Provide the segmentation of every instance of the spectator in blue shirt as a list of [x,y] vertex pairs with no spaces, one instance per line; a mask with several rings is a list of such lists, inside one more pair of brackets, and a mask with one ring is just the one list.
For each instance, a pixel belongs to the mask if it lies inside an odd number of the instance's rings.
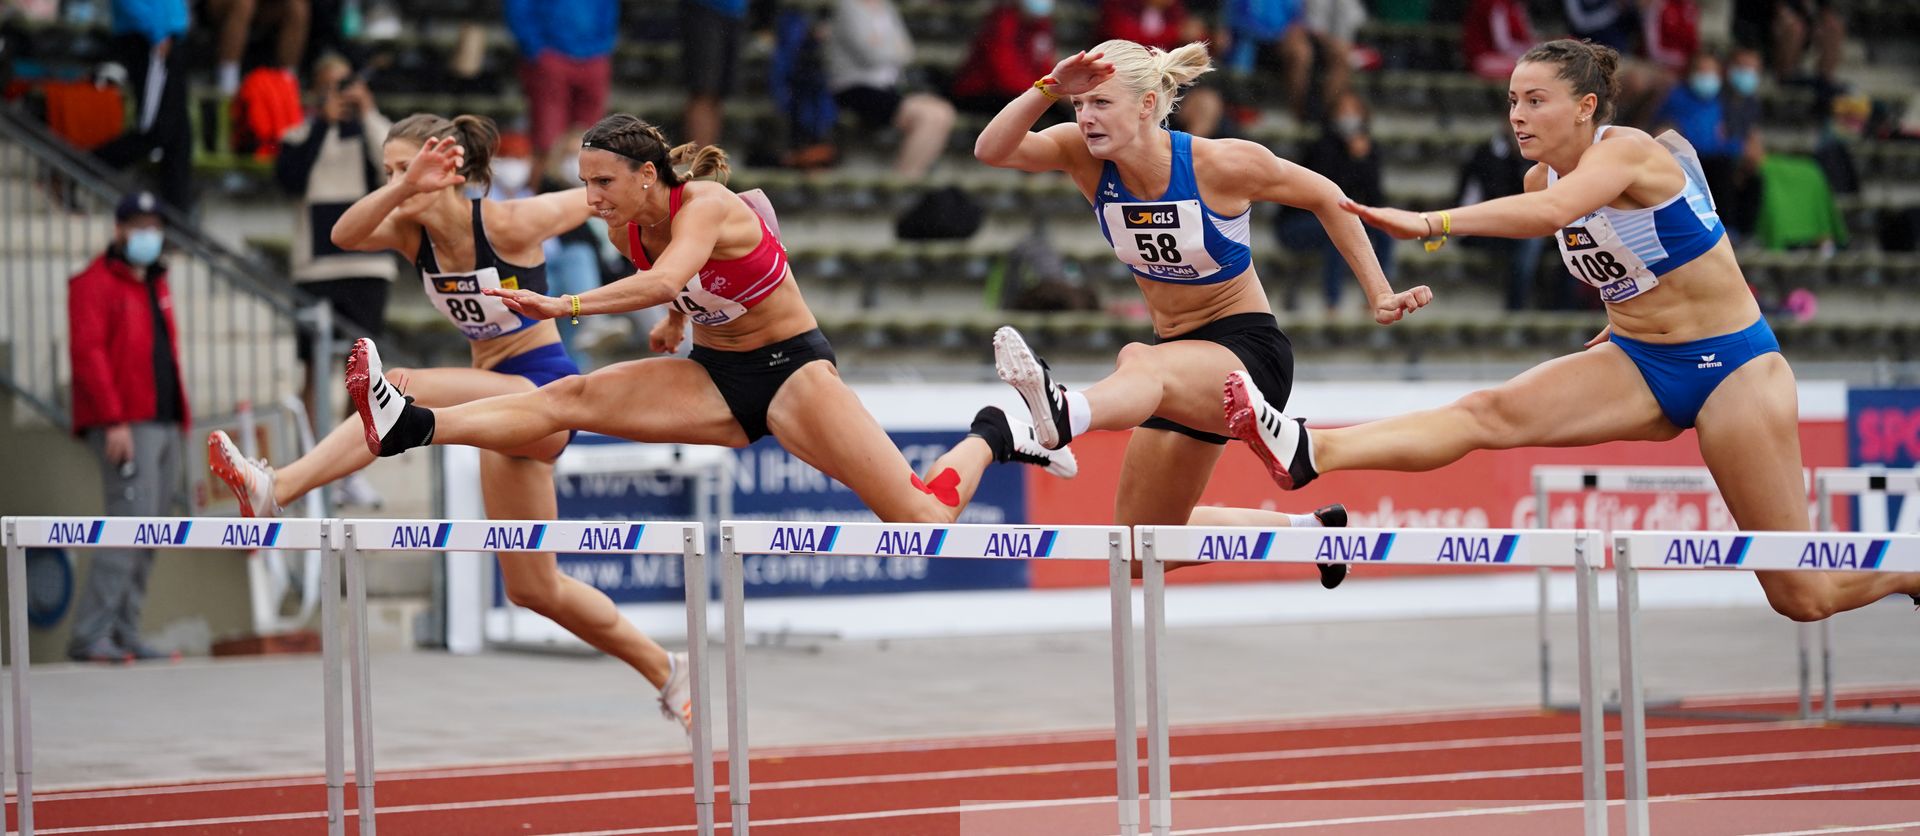
[[605,114],[611,79],[610,57],[618,31],[620,8],[618,0],[505,0],[505,17],[521,53],[520,77],[528,104],[528,131],[534,153],[530,170],[545,171],[548,152],[562,134],[575,128],[584,129],[597,123]]
[[1723,82],[1719,60],[1712,53],[1703,51],[1696,54],[1689,63],[1687,75],[1680,84],[1674,86],[1654,119],[1655,126],[1672,127],[1692,144],[1701,157],[1739,156],[1743,137],[1728,136],[1724,129],[1724,112],[1720,96]]

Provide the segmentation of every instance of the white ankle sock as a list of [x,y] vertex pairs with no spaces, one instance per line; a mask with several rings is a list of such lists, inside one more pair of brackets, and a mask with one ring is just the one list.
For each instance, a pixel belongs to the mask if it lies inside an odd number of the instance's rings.
[[241,79],[239,63],[221,62],[217,69],[217,78],[218,88],[222,95],[230,97],[237,93]]
[[1305,527],[1321,527],[1322,525],[1319,519],[1311,514],[1286,514],[1291,526],[1296,528]]
[[1083,393],[1073,390],[1067,390],[1064,397],[1067,404],[1069,423],[1069,432],[1076,438],[1088,431],[1091,423],[1090,406],[1086,397]]

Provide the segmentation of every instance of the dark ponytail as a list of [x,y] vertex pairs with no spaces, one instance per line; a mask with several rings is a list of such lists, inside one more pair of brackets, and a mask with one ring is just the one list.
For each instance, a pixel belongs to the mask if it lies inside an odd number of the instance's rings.
[[387,141],[402,140],[423,144],[429,139],[452,138],[463,148],[464,161],[458,172],[467,182],[484,190],[491,186],[490,162],[499,144],[500,133],[494,121],[488,117],[465,114],[449,119],[434,114],[416,113],[396,122],[388,132]]
[[1576,99],[1591,93],[1596,95],[1595,122],[1603,124],[1612,122],[1620,86],[1618,75],[1619,55],[1614,49],[1585,40],[1559,39],[1536,46],[1521,57],[1521,62],[1536,62],[1556,65],[1559,69],[1557,77],[1570,85]]
[[637,170],[645,163],[653,163],[661,182],[670,188],[689,179],[712,179],[724,183],[731,176],[728,154],[718,146],[702,146],[691,142],[671,148],[660,129],[631,114],[615,113],[602,119],[582,136],[582,148],[608,151],[627,159],[629,170]]

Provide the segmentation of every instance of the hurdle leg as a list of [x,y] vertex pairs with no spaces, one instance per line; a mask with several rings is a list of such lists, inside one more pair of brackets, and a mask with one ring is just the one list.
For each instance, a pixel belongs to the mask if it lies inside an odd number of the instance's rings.
[[731,807],[731,836],[746,836],[750,827],[749,810],[750,796],[747,711],[743,665],[744,659],[744,569],[742,556],[736,551],[731,526],[723,526],[721,538],[726,679],[729,722],[729,792]]
[[343,561],[348,598],[347,627],[347,654],[353,697],[352,707],[353,713],[356,793],[358,801],[359,831],[363,836],[372,836],[376,833],[375,818],[375,775],[370,697],[370,674],[366,644],[366,608],[363,558],[357,547],[354,530],[350,527],[346,533],[346,547]]
[[342,577],[341,532],[334,528],[338,521],[328,520],[323,522],[326,547],[323,551],[321,614],[321,630],[325,757],[328,836],[344,836],[344,729],[340,635],[340,600]]
[[[1550,570],[1546,567],[1539,567],[1536,571],[1538,587],[1538,598],[1536,612],[1536,625],[1538,649],[1538,667],[1540,700],[1541,710],[1551,710],[1551,645],[1549,629]],[[1548,528],[1549,496],[1545,486],[1536,473],[1534,481],[1535,516],[1534,523],[1536,528]]]
[[1590,562],[1594,545],[1588,533],[1580,533],[1576,540],[1575,568],[1579,666],[1579,712],[1580,716],[1582,780],[1585,815],[1585,833],[1589,836],[1605,836],[1608,830],[1606,771],[1604,739],[1604,713],[1598,691],[1601,675],[1599,655],[1600,629],[1597,616],[1598,590],[1597,572]]
[[1648,836],[1650,832],[1647,786],[1644,697],[1637,655],[1638,582],[1636,570],[1632,568],[1626,538],[1616,540],[1615,559],[1618,594],[1617,615],[1620,675],[1620,701],[1626,830],[1628,836]]
[[712,719],[707,676],[707,615],[709,596],[704,545],[704,528],[689,525],[684,530],[683,576],[685,589],[689,673],[693,711],[694,792],[699,836],[714,836],[714,803]]
[[7,546],[6,576],[8,587],[8,636],[13,698],[12,717],[14,728],[14,777],[17,789],[16,806],[18,833],[28,836],[34,833],[32,787],[32,749],[29,677],[30,659],[26,595],[25,549],[18,544],[16,520],[8,520],[4,530]]
[[1835,719],[1832,655],[1832,623],[1833,619],[1830,617],[1819,622],[1821,671],[1822,685],[1821,716],[1824,721],[1831,721]]
[[1149,763],[1149,819],[1153,836],[1171,836],[1172,816],[1170,791],[1169,734],[1167,713],[1168,697],[1162,658],[1165,635],[1165,590],[1164,567],[1154,551],[1154,530],[1148,529],[1139,534],[1143,564],[1145,635],[1144,643],[1147,701]]
[[1134,701],[1132,653],[1131,565],[1121,530],[1111,534],[1110,579],[1116,736],[1116,793],[1120,836],[1138,836],[1139,827],[1138,757],[1137,724]]

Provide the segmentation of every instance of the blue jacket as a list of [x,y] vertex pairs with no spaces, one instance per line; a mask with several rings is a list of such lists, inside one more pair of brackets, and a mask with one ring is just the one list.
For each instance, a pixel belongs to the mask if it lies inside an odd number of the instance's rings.
[[1655,124],[1671,124],[1703,157],[1738,156],[1741,152],[1744,137],[1728,137],[1723,125],[1725,115],[1720,98],[1702,99],[1683,82],[1673,88],[1655,119]]
[[184,35],[189,28],[189,12],[186,0],[112,0],[112,32],[116,34],[135,33],[155,44],[168,38]]
[[545,50],[552,49],[571,58],[586,59],[602,57],[611,54],[619,30],[620,0],[505,0],[505,14],[508,25],[519,46],[523,59],[532,60]]

